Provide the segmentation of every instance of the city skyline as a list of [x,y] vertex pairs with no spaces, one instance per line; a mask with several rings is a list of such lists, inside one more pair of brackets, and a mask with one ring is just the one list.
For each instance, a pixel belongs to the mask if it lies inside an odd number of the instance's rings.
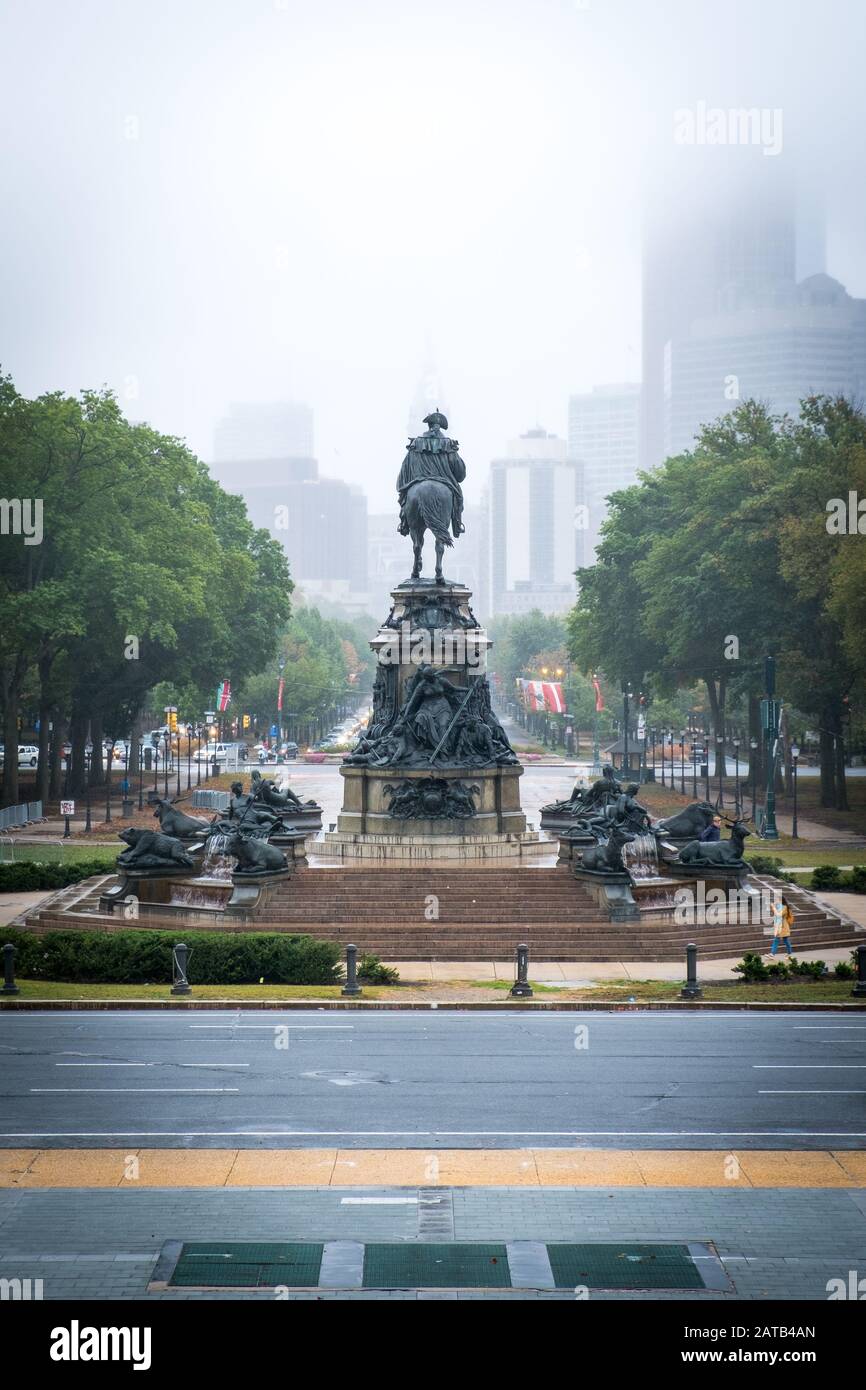
[[[25,394],[111,385],[128,415],[185,439],[209,462],[215,425],[233,400],[308,400],[317,419],[316,452],[323,474],[366,484],[374,510],[387,506],[409,403],[430,351],[447,390],[450,421],[470,465],[466,497],[481,499],[472,461],[487,460],[535,419],[564,438],[570,394],[640,377],[641,222],[647,198],[663,208],[673,229],[683,208],[667,191],[669,168],[719,162],[720,148],[681,144],[677,113],[750,108],[783,113],[771,150],[740,149],[767,170],[796,166],[802,184],[827,206],[827,271],[855,297],[865,295],[862,96],[853,69],[862,17],[831,3],[820,26],[791,26],[783,3],[727,5],[723,19],[676,0],[657,12],[637,3],[504,5],[493,24],[484,4],[441,4],[432,27],[422,7],[406,13],[384,0],[359,13],[338,0],[321,16],[292,1],[245,12],[229,1],[174,9],[156,0],[143,27],[123,11],[99,25],[95,5],[17,13],[7,37],[7,77],[0,103],[16,139],[3,153],[7,189],[21,215],[1,228],[6,324],[1,362]],[[450,100],[433,121],[416,93],[446,73]],[[52,27],[38,92],[23,79],[46,23]],[[828,188],[817,172],[829,145],[835,148]]]

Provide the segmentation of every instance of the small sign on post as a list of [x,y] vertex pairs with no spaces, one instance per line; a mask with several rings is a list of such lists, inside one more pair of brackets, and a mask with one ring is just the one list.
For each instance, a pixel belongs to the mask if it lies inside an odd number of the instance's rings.
[[61,814],[65,819],[65,824],[63,838],[70,838],[71,834],[70,825],[70,817],[75,813],[75,804],[74,800],[61,800],[60,805],[60,810]]

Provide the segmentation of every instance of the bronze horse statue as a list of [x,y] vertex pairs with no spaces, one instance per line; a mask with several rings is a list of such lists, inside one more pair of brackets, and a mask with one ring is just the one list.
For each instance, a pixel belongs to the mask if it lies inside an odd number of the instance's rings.
[[437,410],[425,417],[426,433],[410,440],[397,483],[400,508],[399,534],[411,536],[414,553],[413,580],[421,577],[423,541],[426,532],[430,531],[435,537],[436,563],[435,575],[438,582],[443,580],[442,561],[445,548],[453,546],[452,533],[455,538],[463,532],[462,513],[463,502],[461,485],[466,473],[465,465],[459,455],[457,443],[441,432],[449,426],[446,417]]

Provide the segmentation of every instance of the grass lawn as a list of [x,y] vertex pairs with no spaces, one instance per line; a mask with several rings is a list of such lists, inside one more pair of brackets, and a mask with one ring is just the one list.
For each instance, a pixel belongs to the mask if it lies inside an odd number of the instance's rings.
[[781,859],[785,867],[808,866],[813,867],[825,864],[836,866],[866,864],[866,850],[855,848],[808,848],[808,842],[801,842],[802,847],[790,848],[786,845],[781,848],[766,842],[760,842],[760,848],[755,848],[755,841],[746,844],[745,856],[748,860],[758,855]]
[[[816,1002],[854,1002],[851,993],[855,980],[837,980],[833,976],[824,981],[783,982],[779,984],[734,982],[703,986],[703,995],[706,1000],[734,1003],[749,1002],[811,1003]],[[553,987],[531,981],[533,991],[541,996],[558,995],[571,1000],[576,999],[621,1001],[661,1001],[678,999],[683,983],[670,981],[614,981],[600,982],[596,987],[571,990]],[[473,982],[474,988],[507,991],[512,987],[509,981]]]
[[[737,1004],[749,1002],[810,1003],[817,1002],[854,1003],[851,992],[854,981],[830,978],[822,982],[745,984],[740,982],[704,986],[704,999]],[[363,986],[363,999],[377,1001],[404,999],[407,1003],[458,1002],[467,1001],[508,1005],[511,981],[457,981],[436,983],[415,983],[393,986]],[[104,1001],[171,1000],[170,985],[70,984],[19,979],[22,1000]],[[533,992],[540,998],[557,996],[569,1001],[608,1001],[612,1003],[678,1000],[681,986],[679,982],[613,980],[599,983],[595,988],[562,989],[532,981]],[[194,985],[190,999],[222,1001],[315,1001],[340,999],[340,986]]]
[[[170,984],[94,984],[33,981],[21,978],[17,980],[21,990],[20,999],[71,1000],[152,1000],[172,1000]],[[308,985],[286,986],[272,985],[193,985],[191,998],[225,1000],[250,1000],[337,999],[341,997],[341,985],[312,986]],[[362,985],[365,998],[387,997],[387,989]]]
[[109,869],[114,867],[118,853],[125,847],[119,841],[113,845],[94,843],[87,839],[71,839],[67,841],[47,841],[43,844],[14,842],[10,846],[8,842],[0,846],[0,863],[17,863],[34,861],[48,863],[98,860]]

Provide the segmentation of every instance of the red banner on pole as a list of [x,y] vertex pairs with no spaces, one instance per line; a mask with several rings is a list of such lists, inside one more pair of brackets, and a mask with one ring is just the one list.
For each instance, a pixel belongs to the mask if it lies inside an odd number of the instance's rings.
[[597,677],[593,676],[592,678],[592,682],[596,695],[596,701],[595,708],[597,712],[604,711],[605,707],[600,685]]
[[277,707],[278,711],[282,712],[283,706],[284,678],[281,676],[279,680],[278,688]]

